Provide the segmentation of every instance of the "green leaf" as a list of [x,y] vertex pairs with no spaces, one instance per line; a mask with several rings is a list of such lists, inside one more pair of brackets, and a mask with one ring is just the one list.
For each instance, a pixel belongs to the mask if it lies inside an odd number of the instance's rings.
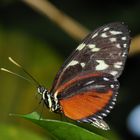
[[32,131],[30,131],[30,129],[21,128],[21,127],[14,124],[5,123],[1,123],[0,128],[0,139],[3,140],[31,140],[29,139],[34,140],[50,140],[50,139],[43,136],[43,137],[40,135]]
[[70,123],[56,120],[44,119],[38,119],[41,117],[35,112],[33,112],[33,113],[25,115],[21,115],[17,114],[11,115],[14,116],[15,116],[27,119],[28,120],[29,120],[38,125],[46,130],[51,134],[58,140],[107,140],[107,139],[103,137],[89,131],[85,129]]

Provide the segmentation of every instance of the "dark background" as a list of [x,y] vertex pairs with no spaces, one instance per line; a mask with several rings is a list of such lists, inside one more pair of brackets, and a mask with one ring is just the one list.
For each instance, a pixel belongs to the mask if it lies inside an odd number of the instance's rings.
[[[24,73],[10,63],[7,58],[9,55],[22,64],[32,75],[47,87],[50,88],[55,75],[64,61],[74,48],[78,45],[79,41],[70,36],[48,18],[24,3],[20,1],[12,0],[2,0],[0,3],[0,67],[5,67],[18,73],[24,76]],[[50,2],[69,16],[73,18],[91,31],[98,27],[111,22],[118,21],[122,21],[126,23],[131,31],[132,42],[131,46],[131,50],[123,75],[119,78],[121,85],[117,103],[115,107],[108,116],[106,120],[111,127],[111,133],[108,133],[97,130],[97,133],[105,135],[111,139],[121,140],[136,140],[140,138],[132,133],[127,126],[127,119],[131,111],[138,105],[140,105],[140,90],[139,86],[140,82],[140,40],[139,36],[140,32],[140,1],[134,0],[130,2],[116,1],[110,1],[74,0],[68,1],[62,0],[51,0]],[[18,119],[13,118],[8,116],[9,113],[16,113],[25,114],[33,111],[38,105],[39,101],[36,97],[35,93],[37,92],[35,88],[27,82],[17,77],[12,76],[3,72],[0,72],[0,90],[1,88],[0,97],[0,131],[2,139],[8,139],[8,136],[14,140],[21,136],[21,139],[25,137],[26,139],[33,138],[38,140],[44,138],[51,139],[45,132],[28,122]],[[59,116],[45,111],[48,118],[59,118]],[[134,42],[133,43],[134,38],[139,38]],[[136,47],[136,51],[132,49]],[[140,118],[138,123],[140,126]]]

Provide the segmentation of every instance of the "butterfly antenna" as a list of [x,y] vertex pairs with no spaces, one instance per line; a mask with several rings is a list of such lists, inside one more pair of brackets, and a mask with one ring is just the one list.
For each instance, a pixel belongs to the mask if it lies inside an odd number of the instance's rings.
[[31,80],[28,79],[20,75],[9,70],[4,68],[1,68],[1,70],[11,74],[19,77],[31,83],[32,83]]
[[30,73],[26,71],[28,70],[26,70],[18,63],[10,57],[8,57],[9,61],[18,67],[23,71],[24,71],[24,73],[28,75],[32,80],[26,78],[22,76],[7,69],[3,68],[1,68],[1,70],[9,73],[17,76],[31,83],[32,85],[34,81],[34,84],[38,87],[40,85],[38,81],[30,74],[28,74]]

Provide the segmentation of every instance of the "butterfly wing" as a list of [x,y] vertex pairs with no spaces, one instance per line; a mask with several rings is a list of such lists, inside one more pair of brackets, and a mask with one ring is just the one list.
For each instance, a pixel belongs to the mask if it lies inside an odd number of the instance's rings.
[[88,72],[83,72],[79,74],[74,78],[67,82],[61,85],[56,91],[58,100],[61,107],[61,109],[65,116],[74,120],[76,120],[82,122],[88,122],[96,126],[97,127],[107,130],[109,128],[107,124],[103,121],[103,117],[104,117],[108,114],[115,104],[117,93],[117,89],[118,91],[119,84],[117,80],[114,80],[114,78],[112,75],[104,73],[94,73],[90,71]]
[[54,93],[59,86],[76,76],[77,74],[81,72],[90,70],[90,71],[107,73],[112,75],[116,78],[118,78],[122,72],[127,56],[129,48],[130,42],[129,32],[126,26],[122,23],[113,23],[106,25],[99,28],[87,36],[82,42],[73,52],[63,65],[56,76],[52,87],[51,93]]

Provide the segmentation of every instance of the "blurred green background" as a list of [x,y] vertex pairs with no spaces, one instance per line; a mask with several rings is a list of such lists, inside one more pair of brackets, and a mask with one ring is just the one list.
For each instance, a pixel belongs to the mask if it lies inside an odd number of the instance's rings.
[[[19,62],[42,84],[49,88],[50,88],[55,75],[64,61],[74,48],[78,45],[79,41],[70,36],[56,24],[50,20],[47,16],[40,14],[37,10],[33,10],[29,5],[17,0],[1,0],[0,3],[0,67],[4,67],[24,76],[24,73],[8,61],[8,56],[12,57]],[[123,75],[119,78],[121,85],[117,103],[115,107],[108,116],[106,120],[111,127],[111,132],[103,132],[99,130],[94,131],[102,135],[106,135],[107,138],[115,140],[135,140],[140,139],[140,112],[136,119],[138,126],[135,126],[139,133],[133,133],[135,132],[129,122],[131,111],[140,104],[140,91],[139,87],[140,81],[140,20],[140,1],[136,0],[127,3],[120,1],[99,1],[86,0],[88,1],[74,0],[69,1],[61,0],[50,0],[51,3],[68,15],[73,18],[91,31],[98,27],[111,22],[118,21],[124,21],[129,27],[131,31],[132,41],[131,49],[132,49],[125,68]],[[20,119],[9,117],[9,113],[17,113],[24,114],[29,113],[35,110],[41,112],[42,108],[36,95],[37,92],[35,88],[27,82],[19,78],[0,71],[0,139],[6,140],[27,139],[41,140],[44,139],[51,140],[50,135],[31,123]],[[43,113],[48,118],[60,118],[60,116],[53,113],[49,113],[47,109],[43,107]],[[34,109],[39,106],[39,109]]]

